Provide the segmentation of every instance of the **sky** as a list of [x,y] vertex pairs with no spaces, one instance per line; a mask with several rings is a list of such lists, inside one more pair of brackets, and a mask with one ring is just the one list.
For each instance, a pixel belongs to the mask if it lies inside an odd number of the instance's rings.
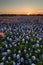
[[43,0],[0,0],[0,14],[38,14],[36,13],[41,14],[39,13],[43,14]]

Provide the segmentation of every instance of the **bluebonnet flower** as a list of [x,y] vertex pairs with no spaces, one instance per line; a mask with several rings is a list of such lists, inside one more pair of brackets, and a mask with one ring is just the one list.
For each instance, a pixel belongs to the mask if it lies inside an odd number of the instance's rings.
[[26,53],[26,49],[24,49],[24,53]]
[[18,46],[20,46],[20,42],[18,42]]
[[17,53],[13,54],[13,58],[16,58],[16,54]]
[[23,37],[22,42],[23,43],[25,43],[25,39]]
[[33,62],[31,65],[35,65]]
[[3,55],[2,60],[5,61],[6,59],[5,55],[4,57]]
[[20,62],[24,62],[24,58],[22,56],[20,60],[22,61]]
[[7,52],[2,52],[2,56],[7,56]]
[[4,62],[1,62],[0,65],[4,65]]
[[7,60],[4,62],[7,64],[10,62]]
[[9,38],[9,41],[12,42],[12,38]]
[[24,42],[27,44],[28,44],[28,41]]
[[27,37],[25,38],[29,40],[29,36],[25,36]]
[[32,59],[33,61],[37,59],[36,58],[35,56],[32,56]]
[[17,65],[16,64],[13,60],[13,65]]
[[39,43],[39,40],[37,40],[37,43]]
[[40,60],[42,60],[43,62],[43,54],[40,55]]
[[30,48],[28,48],[28,51],[30,51]]
[[9,44],[9,47],[12,48],[12,46],[13,45]]
[[7,49],[7,54],[11,54],[11,50],[9,49]]
[[20,55],[18,53],[17,55],[17,59],[20,59]]
[[5,48],[9,48],[8,44],[5,44]]
[[18,50],[19,55],[21,52],[21,50]]
[[29,54],[27,52],[26,57],[28,60],[29,58]]
[[32,45],[32,48],[35,48],[35,45]]
[[17,65],[20,65],[20,62],[18,62]]
[[2,47],[0,47],[0,51],[4,51],[4,48]]
[[38,43],[36,44],[35,45],[36,48],[40,46],[39,45]]
[[11,57],[9,55],[8,60],[11,60]]

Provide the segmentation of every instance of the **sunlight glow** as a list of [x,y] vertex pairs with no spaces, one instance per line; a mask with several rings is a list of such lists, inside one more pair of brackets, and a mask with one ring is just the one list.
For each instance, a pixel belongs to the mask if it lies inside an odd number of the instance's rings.
[[27,15],[30,15],[32,13],[28,12]]

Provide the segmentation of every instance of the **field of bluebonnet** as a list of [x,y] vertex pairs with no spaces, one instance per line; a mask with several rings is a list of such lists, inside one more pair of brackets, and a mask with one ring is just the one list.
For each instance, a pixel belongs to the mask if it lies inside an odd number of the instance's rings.
[[35,21],[34,17],[32,18],[28,17],[30,18],[26,17],[28,18],[24,17],[19,18],[21,17],[18,18],[18,16],[16,20],[13,20],[17,17],[0,17],[0,32],[3,32],[4,34],[3,38],[1,35],[0,38],[0,65],[43,65],[43,19],[41,23],[39,19],[39,23],[38,21],[36,17],[35,16],[36,20]]

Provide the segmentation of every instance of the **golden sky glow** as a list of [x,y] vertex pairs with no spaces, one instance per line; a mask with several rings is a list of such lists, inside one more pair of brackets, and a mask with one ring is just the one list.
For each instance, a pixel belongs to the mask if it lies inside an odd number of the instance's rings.
[[43,0],[0,0],[0,14],[29,14],[27,15],[32,14],[43,14]]
[[28,14],[26,15],[33,14],[43,14],[43,11],[36,11],[32,10],[34,11],[30,10],[32,11],[0,11],[1,14]]

